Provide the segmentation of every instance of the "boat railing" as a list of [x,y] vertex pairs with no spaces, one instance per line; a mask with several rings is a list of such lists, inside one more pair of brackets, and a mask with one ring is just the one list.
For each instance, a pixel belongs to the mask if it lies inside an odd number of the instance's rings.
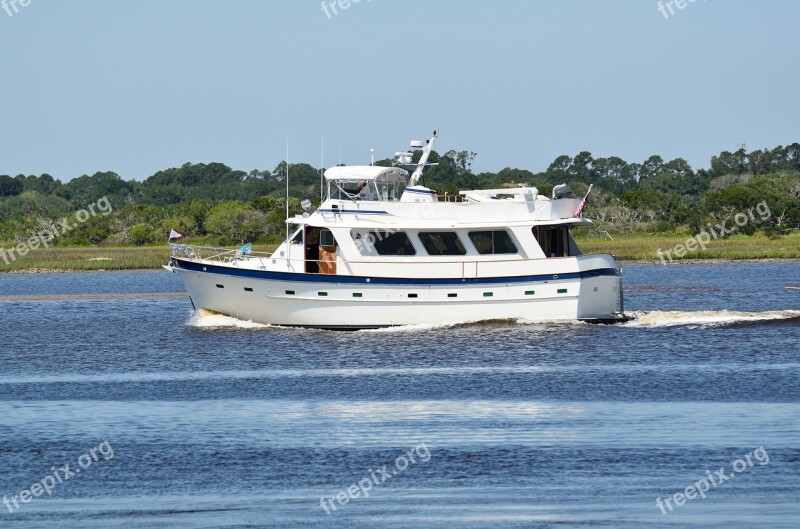
[[171,243],[171,255],[175,257],[185,257],[191,259],[206,261],[213,261],[228,262],[248,260],[252,258],[259,258],[270,257],[272,253],[253,251],[244,247],[237,249],[214,247],[199,246],[184,244],[177,244]]

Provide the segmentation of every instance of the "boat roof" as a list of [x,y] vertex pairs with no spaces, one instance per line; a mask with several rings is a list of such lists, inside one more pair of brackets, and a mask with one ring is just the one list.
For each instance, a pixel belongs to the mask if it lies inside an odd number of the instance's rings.
[[401,178],[405,182],[408,178],[408,172],[402,168],[394,167],[372,166],[336,166],[330,168],[325,171],[324,175],[327,180],[336,180],[351,179],[366,180],[387,179]]

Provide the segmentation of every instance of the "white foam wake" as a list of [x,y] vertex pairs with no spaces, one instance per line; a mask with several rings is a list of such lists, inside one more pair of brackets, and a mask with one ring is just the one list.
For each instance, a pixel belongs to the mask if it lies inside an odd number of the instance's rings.
[[258,323],[251,320],[243,320],[233,317],[201,309],[200,311],[195,311],[187,322],[187,326],[206,329],[223,328],[255,329],[272,327],[270,325]]
[[[696,328],[718,327],[740,323],[800,318],[800,310],[783,310],[756,312],[730,311],[726,310],[710,311],[632,311],[627,314],[636,318],[622,325],[626,327],[636,327],[647,328],[681,326]],[[245,320],[201,309],[193,313],[187,322],[187,326],[206,329],[263,329],[277,326]],[[415,324],[364,330],[359,332],[372,333],[420,332],[487,323],[479,321],[451,321],[453,322]],[[539,322],[521,319],[515,320],[500,320],[506,324],[533,325],[541,324],[554,325],[589,325],[584,322],[574,321]],[[498,323],[498,320],[488,320],[492,323]]]
[[628,314],[635,317],[635,319],[623,325],[627,327],[654,327],[687,326],[709,327],[722,326],[743,322],[751,322],[790,319],[800,317],[800,310],[787,310],[756,312],[742,312],[723,310],[719,311],[695,311],[691,312],[675,311],[660,311],[632,312]]
[[401,325],[371,329],[364,329],[357,332],[368,333],[387,333],[410,332],[415,332],[436,330],[468,325],[476,322],[468,320],[464,321],[459,321],[435,323],[425,323]]

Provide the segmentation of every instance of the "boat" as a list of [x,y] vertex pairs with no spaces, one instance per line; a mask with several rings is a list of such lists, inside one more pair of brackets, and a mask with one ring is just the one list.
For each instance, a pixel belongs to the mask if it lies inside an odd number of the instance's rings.
[[328,194],[314,212],[308,200],[303,201],[304,213],[287,218],[287,238],[272,254],[254,252],[249,245],[238,249],[212,248],[173,243],[168,271],[179,274],[195,308],[255,322],[283,326],[349,330],[411,325],[493,320],[618,322],[625,321],[621,263],[611,254],[584,255],[570,233],[572,228],[593,223],[581,214],[587,197],[575,199],[567,185],[556,186],[551,197],[528,185],[510,188],[459,191],[458,195],[441,196],[420,182],[438,136],[435,131],[430,140],[411,142],[411,146],[422,151],[418,163],[412,164],[412,152],[396,153],[397,166],[335,166],[323,172]]

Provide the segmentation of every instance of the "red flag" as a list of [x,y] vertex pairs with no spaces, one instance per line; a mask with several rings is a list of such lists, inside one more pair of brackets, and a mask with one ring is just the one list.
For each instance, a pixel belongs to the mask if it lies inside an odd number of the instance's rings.
[[581,202],[574,216],[576,218],[580,218],[585,205],[593,186],[593,185],[594,184],[590,185],[588,190],[585,196]]

